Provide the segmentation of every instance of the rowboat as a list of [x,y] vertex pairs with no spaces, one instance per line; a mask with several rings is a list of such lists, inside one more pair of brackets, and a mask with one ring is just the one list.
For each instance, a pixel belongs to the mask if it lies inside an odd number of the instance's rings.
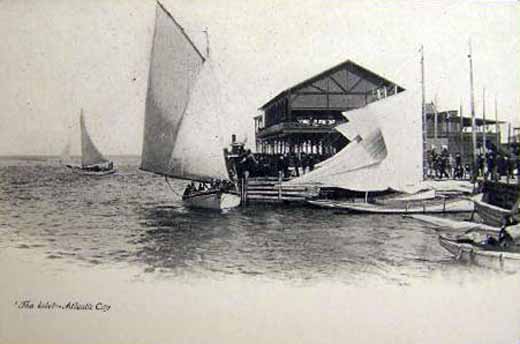
[[466,242],[459,242],[458,240],[445,237],[447,236],[439,235],[439,244],[456,257],[457,260],[462,261],[489,268],[502,270],[508,272],[518,272],[520,269],[520,253],[485,249],[473,244]]
[[[484,201],[484,194],[481,194],[474,197],[473,200],[475,208],[475,211],[481,219],[483,223],[488,224],[494,226],[500,226],[503,224],[508,223],[509,218],[514,214],[513,209],[505,209],[495,205],[489,203]],[[518,204],[515,206],[518,207]]]
[[341,210],[344,210],[355,213],[384,214],[419,214],[452,213],[463,213],[473,211],[473,204],[471,200],[465,199],[455,199],[451,200],[447,199],[443,199],[442,201],[430,202],[425,201],[418,204],[410,205],[410,203],[404,202],[399,205],[344,201],[322,200],[308,200],[307,202],[312,205],[324,208],[329,208]]

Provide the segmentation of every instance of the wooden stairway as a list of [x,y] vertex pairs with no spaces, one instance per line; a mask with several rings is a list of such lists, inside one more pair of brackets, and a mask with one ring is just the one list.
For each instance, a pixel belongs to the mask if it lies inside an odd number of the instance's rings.
[[245,203],[258,202],[270,203],[293,202],[303,202],[309,198],[317,197],[319,193],[318,187],[302,185],[293,186],[281,185],[289,179],[287,179],[268,177],[264,177],[260,178],[251,178],[244,181],[243,192],[242,198]]

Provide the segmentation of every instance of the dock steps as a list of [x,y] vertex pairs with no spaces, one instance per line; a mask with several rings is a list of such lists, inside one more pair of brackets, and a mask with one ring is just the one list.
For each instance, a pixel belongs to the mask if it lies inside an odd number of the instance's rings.
[[243,200],[247,203],[254,202],[272,203],[289,202],[303,202],[310,198],[317,197],[319,193],[319,189],[314,186],[308,185],[282,185],[284,182],[290,180],[283,178],[252,178],[245,181],[244,182]]

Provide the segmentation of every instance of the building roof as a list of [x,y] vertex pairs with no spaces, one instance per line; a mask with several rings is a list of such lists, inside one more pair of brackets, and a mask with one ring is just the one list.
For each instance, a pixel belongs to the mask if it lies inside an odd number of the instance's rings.
[[391,87],[398,86],[398,92],[404,91],[404,88],[377,74],[359,65],[351,60],[347,59],[347,60],[320,73],[290,87],[281,92],[276,96],[260,107],[260,110],[264,110],[271,104],[281,98],[295,91],[303,88],[319,80],[335,73],[345,67],[351,69],[351,71],[363,75],[363,78],[369,79],[375,82],[380,87],[386,86]]

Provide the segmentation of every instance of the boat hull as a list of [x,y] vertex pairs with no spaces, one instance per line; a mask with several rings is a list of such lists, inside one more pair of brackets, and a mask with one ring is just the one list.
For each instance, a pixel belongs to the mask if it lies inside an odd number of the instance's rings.
[[390,214],[419,214],[450,213],[463,213],[472,212],[474,208],[471,200],[461,199],[432,204],[424,203],[422,205],[410,207],[404,206],[396,207],[376,204],[366,203],[342,202],[323,200],[309,200],[308,203],[316,206],[335,209],[340,209],[356,213]]
[[66,165],[72,172],[78,174],[86,176],[104,176],[114,174],[116,171],[116,169],[106,170],[96,171],[80,168],[82,167],[76,166]]
[[440,234],[439,239],[440,245],[453,255],[454,255],[457,260],[488,268],[501,270],[509,272],[516,272],[520,270],[520,253],[516,253],[490,250],[484,250],[468,243],[459,243]]
[[509,210],[505,209],[492,205],[482,201],[477,198],[474,198],[475,211],[479,216],[484,224],[499,227],[503,224],[507,223],[507,218],[513,213]]
[[218,210],[228,209],[238,207],[240,204],[241,199],[238,194],[218,191],[204,191],[202,192],[198,192],[192,195],[183,198],[183,202],[186,207],[191,208],[209,209]]

